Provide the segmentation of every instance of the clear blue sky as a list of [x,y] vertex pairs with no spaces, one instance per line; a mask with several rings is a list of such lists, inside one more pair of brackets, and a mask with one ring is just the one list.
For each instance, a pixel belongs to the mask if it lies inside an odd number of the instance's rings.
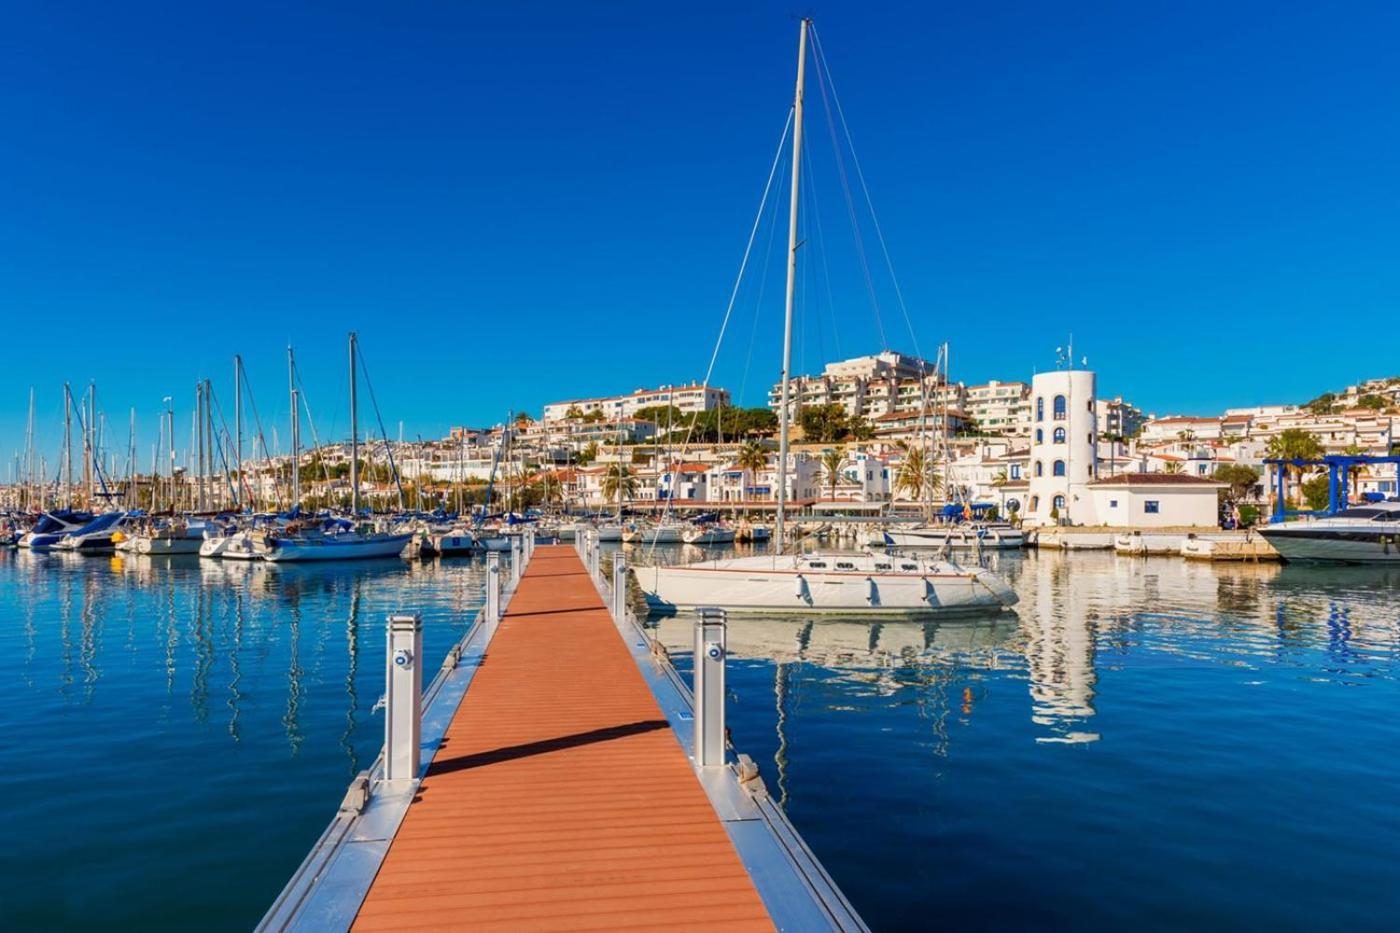
[[[110,417],[123,423],[132,404],[145,426],[170,393],[188,410],[196,377],[210,375],[230,398],[230,356],[244,354],[264,416],[285,421],[284,346],[295,343],[321,430],[344,432],[344,332],[359,330],[386,419],[424,436],[564,398],[702,376],[791,94],[797,25],[790,4],[243,3],[227,7],[132,4],[0,4],[0,314],[8,348],[0,375],[0,455],[21,447],[26,392],[34,384],[43,434],[55,436],[62,380],[97,380]],[[905,350],[951,341],[955,379],[1027,379],[1071,332],[1105,390],[1160,413],[1304,398],[1359,378],[1400,372],[1400,235],[1400,8],[1393,4],[1189,3],[1170,4],[819,4],[812,6],[917,335],[904,327],[869,228],[865,230],[888,345]],[[816,86],[809,86],[811,174],[809,228],[795,368],[880,349]],[[759,405],[780,364],[782,217],[771,250],[758,250],[714,379]]]

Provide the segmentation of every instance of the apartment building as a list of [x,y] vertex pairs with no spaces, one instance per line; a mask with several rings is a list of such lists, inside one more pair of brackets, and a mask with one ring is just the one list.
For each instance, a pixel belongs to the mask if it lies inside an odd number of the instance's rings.
[[[790,415],[794,420],[803,408],[834,404],[841,404],[850,416],[871,419],[896,411],[916,409],[932,400],[942,404],[936,393],[943,384],[932,363],[920,358],[892,351],[827,364],[821,375],[793,377],[790,381]],[[769,408],[781,414],[782,385],[778,382],[769,391]]]
[[547,422],[563,421],[572,416],[585,415],[597,412],[612,420],[631,418],[641,409],[658,406],[672,406],[684,413],[696,413],[730,405],[730,393],[722,388],[694,383],[686,385],[670,385],[652,389],[639,389],[629,394],[568,400],[551,403],[544,406],[543,420]]
[[994,380],[984,384],[969,386],[964,390],[964,399],[961,407],[982,432],[1021,437],[1029,437],[1031,425],[1030,385],[1023,382],[1002,382]]

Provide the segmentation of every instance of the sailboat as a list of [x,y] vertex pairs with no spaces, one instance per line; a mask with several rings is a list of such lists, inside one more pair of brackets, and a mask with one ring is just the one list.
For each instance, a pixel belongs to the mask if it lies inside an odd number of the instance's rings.
[[361,521],[357,385],[356,367],[358,355],[357,335],[353,331],[349,336],[349,350],[352,514],[355,521],[333,520],[313,526],[304,526],[293,532],[290,526],[287,533],[268,536],[264,559],[270,562],[323,561],[396,557],[402,553],[414,536],[411,532],[383,531]]
[[[737,612],[782,613],[824,613],[918,616],[998,609],[1016,604],[1017,596],[1003,580],[983,568],[966,568],[947,561],[893,555],[834,553],[780,554],[668,566],[638,567],[635,573],[652,609],[666,612],[713,605]],[[793,108],[793,142],[783,357],[781,375],[780,439],[775,536],[780,551],[785,541],[790,408],[790,375],[794,294],[796,275],[804,78],[810,20],[801,20],[796,87]]]

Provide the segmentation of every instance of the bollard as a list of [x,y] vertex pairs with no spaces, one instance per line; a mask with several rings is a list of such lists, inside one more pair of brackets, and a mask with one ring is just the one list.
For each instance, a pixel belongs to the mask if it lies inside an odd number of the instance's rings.
[[614,555],[613,570],[613,615],[616,622],[620,624],[626,622],[627,596],[627,581],[625,561],[620,551]]
[[500,552],[491,552],[488,554],[487,569],[486,594],[486,621],[491,622],[496,622],[500,620],[501,612],[500,607],[501,597]]
[[599,578],[600,568],[600,543],[599,536],[596,534],[590,537],[590,545],[588,565],[588,569],[591,576],[595,579]]
[[580,559],[583,560],[585,544],[589,532],[588,529],[578,529],[575,534],[575,550]]
[[385,761],[384,780],[389,781],[408,781],[417,779],[420,759],[422,675],[421,665],[422,643],[422,625],[420,612],[392,614],[387,619],[387,648],[385,706]]
[[725,668],[727,614],[723,609],[711,607],[696,608],[696,619],[694,631],[693,689],[694,699],[694,756],[697,767],[724,766],[725,760]]
[[535,530],[532,526],[526,529],[524,541],[524,559],[527,567],[530,559],[532,558],[535,545]]
[[512,536],[511,541],[511,562],[510,575],[512,584],[518,584],[521,574],[521,544],[519,536]]

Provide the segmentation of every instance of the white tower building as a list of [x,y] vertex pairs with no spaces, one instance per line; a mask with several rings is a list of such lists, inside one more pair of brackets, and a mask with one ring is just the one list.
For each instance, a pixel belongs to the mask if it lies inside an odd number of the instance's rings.
[[1031,431],[1029,493],[1024,520],[1040,525],[1097,523],[1094,505],[1084,486],[1097,477],[1097,458],[1096,375],[1087,370],[1057,370],[1034,375],[1031,389]]

